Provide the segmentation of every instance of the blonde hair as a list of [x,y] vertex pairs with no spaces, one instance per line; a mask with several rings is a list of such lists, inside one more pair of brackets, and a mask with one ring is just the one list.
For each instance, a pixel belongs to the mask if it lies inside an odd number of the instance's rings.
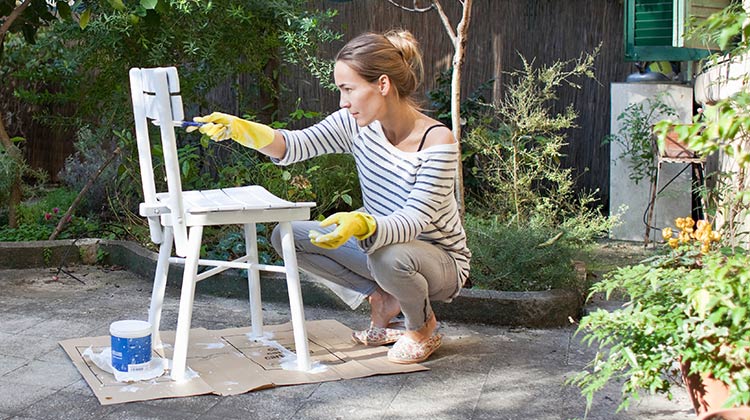
[[371,33],[364,33],[350,40],[336,55],[335,61],[341,61],[347,64],[364,79],[372,83],[376,82],[381,75],[387,75],[396,89],[399,98],[405,99],[415,105],[418,103],[416,95],[417,88],[421,85],[424,73],[422,55],[418,43],[412,34],[406,30],[392,30],[383,34]]

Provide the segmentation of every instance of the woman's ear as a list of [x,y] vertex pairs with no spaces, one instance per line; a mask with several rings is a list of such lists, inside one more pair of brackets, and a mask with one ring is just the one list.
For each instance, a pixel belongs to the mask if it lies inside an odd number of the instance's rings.
[[380,75],[377,82],[379,91],[380,91],[381,95],[386,96],[388,93],[390,89],[391,85],[390,78],[386,75]]

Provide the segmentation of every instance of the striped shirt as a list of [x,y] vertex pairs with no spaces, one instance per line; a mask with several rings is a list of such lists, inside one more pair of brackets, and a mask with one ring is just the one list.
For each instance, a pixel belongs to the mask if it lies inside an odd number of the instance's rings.
[[456,260],[459,276],[458,282],[461,287],[468,277],[471,253],[468,248],[454,193],[456,171],[459,155],[458,143],[433,146],[418,152],[405,152],[398,149],[387,140],[378,120],[361,129],[346,109],[341,109],[317,124],[302,130],[280,130],[286,141],[287,152],[283,158],[273,160],[280,165],[286,165],[329,153],[349,153],[354,155],[362,193],[365,211],[374,216],[377,223],[376,233],[359,242],[360,247],[368,254],[386,245],[420,240],[432,243],[444,250]]

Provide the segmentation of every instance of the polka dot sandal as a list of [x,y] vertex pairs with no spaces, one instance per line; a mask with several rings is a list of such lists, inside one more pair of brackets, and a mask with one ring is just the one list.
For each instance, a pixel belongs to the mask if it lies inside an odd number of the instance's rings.
[[423,362],[436,350],[442,345],[442,334],[434,334],[429,338],[420,342],[417,342],[407,336],[402,336],[388,352],[388,360],[395,363],[404,364],[410,364]]

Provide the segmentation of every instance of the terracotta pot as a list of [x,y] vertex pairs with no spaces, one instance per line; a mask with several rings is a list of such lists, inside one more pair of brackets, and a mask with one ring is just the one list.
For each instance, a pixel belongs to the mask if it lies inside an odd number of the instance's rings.
[[677,158],[695,158],[696,154],[688,148],[686,144],[680,141],[678,134],[674,131],[670,131],[665,138],[664,148],[661,152],[662,157]]
[[735,408],[722,409],[706,413],[699,417],[698,420],[750,420],[750,407],[737,407]]
[[681,363],[682,378],[692,402],[697,415],[703,415],[707,413],[715,412],[723,407],[724,403],[729,398],[729,389],[726,384],[716,379],[709,373],[699,374],[697,373],[688,375],[689,369],[689,363]]

